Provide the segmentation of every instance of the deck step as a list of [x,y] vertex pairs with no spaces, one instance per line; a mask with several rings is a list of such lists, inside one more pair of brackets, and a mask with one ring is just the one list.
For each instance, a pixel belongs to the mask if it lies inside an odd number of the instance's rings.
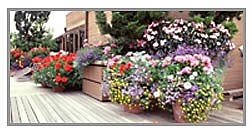
[[226,90],[224,92],[224,96],[227,100],[232,101],[235,99],[240,98],[244,97],[243,96],[243,88],[238,88],[240,89]]

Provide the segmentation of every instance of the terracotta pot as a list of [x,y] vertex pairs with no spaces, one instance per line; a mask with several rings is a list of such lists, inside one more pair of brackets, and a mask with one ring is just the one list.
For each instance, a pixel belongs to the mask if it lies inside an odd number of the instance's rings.
[[66,89],[62,86],[55,86],[52,88],[54,92],[62,92]]
[[45,88],[49,88],[47,84],[45,83],[41,83],[41,87]]
[[181,107],[180,103],[176,102],[177,103],[172,104],[173,114],[174,119],[179,123],[186,123],[186,121],[181,118],[183,115],[182,111],[182,107]]
[[13,77],[15,75],[16,71],[17,70],[11,69],[10,70],[10,76]]
[[135,106],[131,107],[131,108],[130,110],[129,106],[124,104],[123,106],[123,110],[126,112],[132,113],[136,114],[144,112],[143,111],[139,106]]

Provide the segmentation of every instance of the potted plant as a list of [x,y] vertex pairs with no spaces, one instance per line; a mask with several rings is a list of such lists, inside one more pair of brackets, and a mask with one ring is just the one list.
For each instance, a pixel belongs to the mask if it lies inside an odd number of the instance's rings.
[[[52,87],[53,91],[57,92],[61,92],[67,89],[71,90],[75,89],[79,89],[81,85],[81,81],[80,74],[76,68],[73,68],[73,62],[75,58],[76,55],[72,53],[67,54],[69,55],[63,56],[61,55],[61,51],[59,53],[55,55],[49,56],[39,61],[39,66],[38,64],[37,69],[34,73],[34,78],[35,82]],[[34,61],[37,59],[35,58],[32,60]]]
[[170,107],[171,104],[172,106],[175,120],[179,122],[197,122],[207,119],[208,112],[219,107],[221,101],[223,101],[223,89],[214,71],[214,67],[212,66],[211,59],[207,56],[199,54],[190,55],[189,54],[185,55],[180,55],[173,57],[168,56],[163,60],[159,60],[158,62],[152,70],[152,76],[154,80],[158,83],[158,87],[154,93],[158,93],[159,96],[155,96],[159,103],[160,107],[165,109]]
[[24,51],[18,49],[18,48],[14,48],[10,50],[10,72],[12,76],[15,72],[15,71],[20,70],[30,65],[31,62]]
[[139,53],[135,53],[129,52],[126,56],[122,56],[118,55],[108,60],[107,67],[105,71],[105,82],[108,84],[104,87],[105,91],[109,91],[109,96],[111,101],[123,105],[124,111],[134,113],[140,113],[144,111],[144,110],[148,110],[153,109],[155,105],[153,92],[155,88],[152,85],[153,81],[150,77],[150,70],[147,68],[151,67],[151,63],[147,60],[151,57],[143,52]]

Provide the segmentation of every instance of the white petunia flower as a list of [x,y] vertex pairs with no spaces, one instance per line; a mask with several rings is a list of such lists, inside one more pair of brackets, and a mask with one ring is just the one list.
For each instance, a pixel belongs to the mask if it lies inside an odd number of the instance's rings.
[[161,46],[166,45],[164,44],[168,41],[165,39],[160,41]]
[[192,86],[190,82],[186,82],[185,84],[184,82],[184,88],[187,89],[191,89]]
[[156,41],[153,45],[153,47],[158,47],[159,45]]
[[196,77],[197,75],[198,77],[198,73],[197,72],[193,72],[192,75]]
[[189,78],[190,80],[194,80],[195,79],[194,75],[190,75]]
[[168,78],[169,80],[173,80],[174,79],[174,75],[169,75]]
[[160,94],[157,90],[155,93],[154,91],[154,97],[156,98],[160,96]]
[[219,42],[217,42],[217,45],[220,46],[222,44]]

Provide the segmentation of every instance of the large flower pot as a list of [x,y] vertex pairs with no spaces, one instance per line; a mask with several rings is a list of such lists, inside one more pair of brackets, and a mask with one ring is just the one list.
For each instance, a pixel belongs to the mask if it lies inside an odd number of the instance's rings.
[[106,66],[101,63],[97,63],[98,62],[91,64],[91,65],[84,68],[83,71],[82,89],[82,92],[100,101],[109,101],[109,99],[108,97],[104,97],[104,91],[102,89],[103,75],[103,71],[105,67]]
[[173,114],[174,119],[179,123],[186,123],[186,121],[181,118],[183,115],[182,111],[182,107],[181,107],[180,103],[176,102],[177,103],[172,104]]
[[41,83],[41,87],[44,88],[49,88],[49,86],[45,83]]
[[16,73],[17,70],[13,69],[10,69],[10,76],[13,77]]
[[54,92],[62,92],[66,89],[62,86],[55,86],[52,88]]
[[123,106],[123,110],[126,112],[132,113],[136,114],[144,112],[139,106],[132,106],[131,108],[127,105],[124,104]]

